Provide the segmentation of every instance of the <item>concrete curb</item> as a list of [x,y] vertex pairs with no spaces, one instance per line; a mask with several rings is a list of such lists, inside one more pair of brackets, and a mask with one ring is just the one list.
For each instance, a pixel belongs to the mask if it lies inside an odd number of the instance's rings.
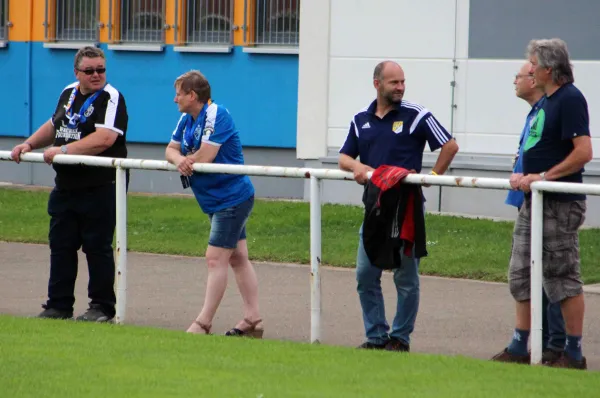
[[590,294],[599,294],[600,296],[600,284],[591,284],[593,285],[588,285],[583,287],[584,292]]

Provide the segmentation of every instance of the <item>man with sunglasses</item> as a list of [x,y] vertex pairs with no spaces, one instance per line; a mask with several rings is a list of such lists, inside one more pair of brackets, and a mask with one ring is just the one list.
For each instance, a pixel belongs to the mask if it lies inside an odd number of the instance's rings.
[[50,147],[45,150],[43,156],[46,163],[51,164],[56,172],[55,185],[49,197],[48,212],[51,217],[49,232],[50,260],[50,273],[48,289],[48,299],[38,317],[57,319],[69,319],[73,317],[74,291],[78,268],[78,251],[81,247],[87,258],[89,274],[88,294],[90,301],[88,310],[76,320],[106,323],[114,318],[116,301],[114,289],[115,267],[112,245],[116,219],[115,188],[115,169],[69,165],[53,164],[54,157],[59,154],[91,155],[122,158],[127,157],[126,138],[128,116],[124,96],[106,81],[106,63],[103,51],[95,47],[84,47],[75,54],[74,71],[77,81],[63,89],[52,117],[22,144],[15,146],[10,157],[19,164],[21,154],[40,148]]
[[[524,144],[528,139],[531,127],[537,117],[538,113],[545,103],[546,98],[542,89],[536,86],[535,79],[530,72],[532,64],[528,61],[523,64],[514,80],[515,92],[517,97],[526,101],[531,107],[526,119],[520,138],[518,148],[513,165],[513,172],[510,178],[510,183],[513,190],[508,192],[505,203],[515,207],[520,210],[525,200],[525,193],[519,190],[519,184],[523,176],[523,166],[522,161]],[[543,351],[542,362],[548,364],[553,363],[560,359],[564,350],[566,339],[564,320],[561,313],[560,303],[550,303],[544,290],[543,295]],[[523,331],[519,329],[515,332],[519,337],[511,341],[508,347],[492,358],[496,361],[530,363],[527,345],[527,339],[522,338]]]

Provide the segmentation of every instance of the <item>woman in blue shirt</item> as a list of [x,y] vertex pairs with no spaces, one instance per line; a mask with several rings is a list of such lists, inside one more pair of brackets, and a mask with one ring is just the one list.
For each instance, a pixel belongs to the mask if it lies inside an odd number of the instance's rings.
[[254,205],[254,187],[247,175],[197,173],[193,171],[193,163],[244,164],[244,159],[239,134],[227,109],[211,101],[211,88],[206,78],[199,71],[190,71],[177,78],[174,85],[176,92],[174,100],[182,114],[166,150],[166,159],[177,167],[181,175],[183,186],[191,188],[203,212],[209,216],[211,228],[206,256],[208,271],[207,287],[203,308],[187,331],[191,333],[201,333],[210,334],[213,319],[227,287],[228,265],[232,266],[244,305],[244,318],[225,335],[262,337],[263,327],[258,304],[258,284],[255,271],[248,258],[245,226]]

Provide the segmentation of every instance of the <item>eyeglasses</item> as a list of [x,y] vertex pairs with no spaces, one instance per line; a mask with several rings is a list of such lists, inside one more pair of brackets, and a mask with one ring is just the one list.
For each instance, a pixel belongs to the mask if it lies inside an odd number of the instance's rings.
[[106,72],[106,68],[98,68],[94,69],[84,69],[86,70],[78,69],[77,70],[89,76],[94,75],[92,74],[97,73],[100,75],[105,73]]
[[530,77],[528,78],[532,78],[534,77],[533,74],[516,74],[515,77],[515,79],[523,78]]

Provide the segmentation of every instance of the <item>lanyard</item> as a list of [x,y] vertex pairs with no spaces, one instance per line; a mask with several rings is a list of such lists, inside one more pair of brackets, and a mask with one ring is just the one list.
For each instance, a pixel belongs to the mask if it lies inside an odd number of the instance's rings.
[[196,140],[195,133],[202,121],[204,116],[201,111],[196,120],[194,122],[191,115],[188,115],[186,122],[185,132],[184,135],[184,139],[185,149],[189,152],[194,152],[196,144]]
[[80,122],[85,123],[86,119],[85,113],[89,107],[93,102],[99,95],[102,90],[96,91],[92,96],[88,97],[82,106],[77,114],[73,114],[73,104],[76,96],[79,90],[79,84],[73,88],[67,104],[65,107],[66,115],[69,121],[68,123],[69,127],[74,127]]

